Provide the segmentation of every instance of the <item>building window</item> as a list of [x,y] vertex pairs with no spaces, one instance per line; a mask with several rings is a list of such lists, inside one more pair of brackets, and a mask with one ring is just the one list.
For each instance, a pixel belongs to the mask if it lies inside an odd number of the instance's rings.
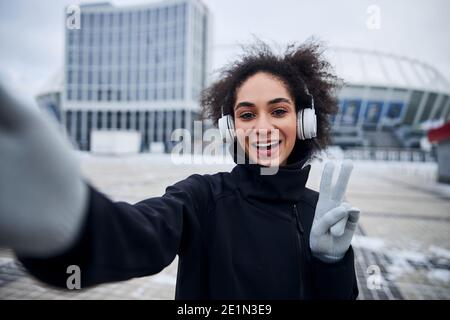
[[83,84],[83,70],[81,67],[78,71],[78,77],[77,81],[79,87],[80,86]]
[[412,95],[407,108],[406,113],[404,120],[404,123],[410,125],[413,123],[415,116],[417,112],[422,99],[423,93],[422,91],[413,91]]
[[65,113],[66,117],[66,128],[67,132],[69,132],[70,134],[72,127],[72,110],[71,112],[70,110]]
[[388,110],[386,113],[386,117],[390,119],[396,119],[400,118],[401,114],[402,114],[403,104],[402,102],[390,102]]
[[122,129],[122,112],[118,111],[117,114],[117,124],[116,128],[119,130]]
[[91,29],[91,30],[95,28],[94,21],[94,14],[90,14],[89,17],[89,26]]
[[[441,101],[441,103],[438,109],[433,118],[435,120],[440,118],[438,117],[442,117],[444,116],[443,112],[447,103],[449,96],[444,96]],[[445,117],[444,120],[446,120]]]
[[367,101],[367,106],[365,111],[364,120],[365,125],[369,125],[376,126],[378,123],[380,119],[382,111],[383,105],[383,101],[369,101],[368,103]]
[[76,114],[76,141],[78,144],[79,146],[79,142],[81,141],[81,133],[82,115],[81,111],[77,111]]
[[87,114],[87,149],[90,150],[90,142],[91,142],[90,138],[90,134],[92,130],[93,125],[92,120],[92,111],[88,111]]
[[140,113],[141,112],[137,111],[135,113],[135,128],[138,132],[140,129]]
[[111,129],[112,125],[112,113],[113,112],[109,111],[107,113],[107,129]]
[[153,139],[151,140],[155,141],[158,141],[158,135],[159,129],[161,125],[159,117],[159,113],[162,111],[155,111],[154,114],[155,121],[154,122],[155,128],[154,126]]
[[129,130],[131,126],[131,113],[132,112],[128,111],[126,113],[126,129]]
[[433,109],[437,96],[438,96],[437,93],[430,93],[429,95],[419,120],[419,122],[422,122],[428,119]]
[[101,111],[97,111],[97,126],[96,124],[97,129],[101,129],[102,127],[102,113]]
[[185,115],[185,110],[182,110],[181,113],[181,128],[185,129],[186,128],[185,125],[185,119],[186,113]]
[[68,52],[68,58],[67,60],[69,65],[73,64],[74,60],[73,62],[73,52],[74,51],[70,50]]
[[70,86],[73,82],[73,72],[70,68],[67,72],[67,81]]
[[68,38],[68,45],[71,46],[73,45],[74,41],[74,31],[70,30],[70,32],[69,30],[67,34]]

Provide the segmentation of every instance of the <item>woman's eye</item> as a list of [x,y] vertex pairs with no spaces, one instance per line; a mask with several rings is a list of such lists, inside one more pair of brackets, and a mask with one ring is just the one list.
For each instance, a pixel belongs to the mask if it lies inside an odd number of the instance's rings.
[[243,112],[245,113],[241,113],[239,117],[242,119],[247,120],[252,119],[253,117],[253,113],[249,112]]
[[283,116],[287,111],[283,109],[277,109],[273,111],[272,114],[276,116]]

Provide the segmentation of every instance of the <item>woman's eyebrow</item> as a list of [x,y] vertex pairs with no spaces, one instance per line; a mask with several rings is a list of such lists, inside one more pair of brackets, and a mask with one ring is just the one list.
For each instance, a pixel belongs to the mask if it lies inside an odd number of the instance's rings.
[[281,98],[276,98],[269,101],[268,104],[268,105],[273,104],[275,104],[283,102],[290,104],[291,104],[291,101],[289,99],[280,97]]
[[235,110],[236,110],[241,107],[255,107],[255,104],[254,103],[243,101],[245,102],[240,102],[236,105]]
[[[280,97],[278,98],[273,99],[269,101],[268,101],[267,105],[275,104],[283,102],[290,104],[291,104],[291,101],[289,99]],[[242,102],[240,102],[236,105],[235,110],[236,110],[241,107],[255,107],[255,104],[250,102],[244,101]]]

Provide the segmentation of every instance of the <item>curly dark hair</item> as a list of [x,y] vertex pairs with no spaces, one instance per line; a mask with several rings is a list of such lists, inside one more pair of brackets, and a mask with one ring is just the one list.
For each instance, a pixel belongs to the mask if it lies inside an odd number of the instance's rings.
[[336,114],[338,109],[337,104],[336,90],[341,87],[342,83],[340,79],[334,75],[331,65],[322,57],[323,51],[321,44],[311,39],[299,45],[289,44],[282,55],[276,55],[267,44],[259,40],[254,44],[243,48],[244,53],[235,61],[227,65],[219,71],[219,79],[201,92],[202,117],[211,119],[216,126],[222,112],[222,105],[224,114],[230,114],[234,116],[233,110],[236,98],[237,91],[248,78],[259,72],[265,72],[271,74],[283,82],[293,98],[297,108],[310,104],[310,97],[306,94],[305,84],[310,94],[314,97],[314,103],[317,120],[317,138],[303,141],[302,145],[310,155],[324,148],[331,143],[331,127],[329,119],[330,115]]

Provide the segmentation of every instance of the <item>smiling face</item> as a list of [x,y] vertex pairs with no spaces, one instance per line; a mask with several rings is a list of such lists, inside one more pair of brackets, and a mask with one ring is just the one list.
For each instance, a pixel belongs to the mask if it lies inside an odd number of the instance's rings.
[[263,72],[259,72],[248,78],[237,90],[234,108],[234,116],[237,139],[240,145],[245,151],[249,158],[254,162],[264,166],[281,166],[286,164],[288,158],[294,147],[296,139],[296,112],[295,103],[286,86],[280,79],[273,75]]

